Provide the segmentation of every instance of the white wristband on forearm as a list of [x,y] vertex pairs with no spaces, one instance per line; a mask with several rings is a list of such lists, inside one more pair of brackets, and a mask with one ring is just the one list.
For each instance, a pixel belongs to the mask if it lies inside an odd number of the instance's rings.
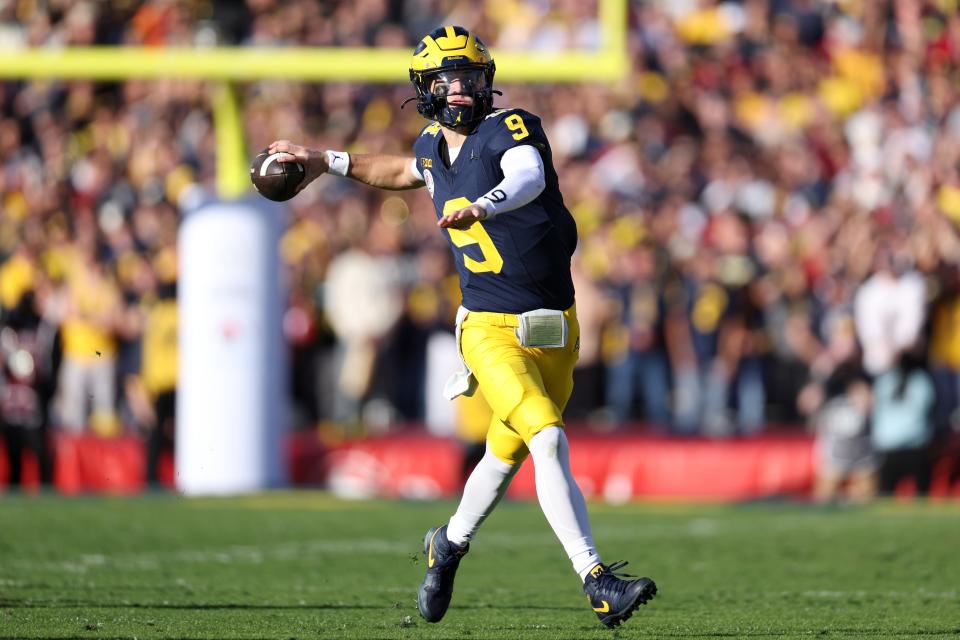
[[328,167],[327,172],[336,176],[347,177],[350,164],[350,158],[348,153],[343,151],[326,150],[326,154],[328,162]]

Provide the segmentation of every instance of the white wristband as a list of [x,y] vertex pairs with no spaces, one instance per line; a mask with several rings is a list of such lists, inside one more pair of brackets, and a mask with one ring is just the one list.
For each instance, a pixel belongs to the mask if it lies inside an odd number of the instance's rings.
[[350,164],[350,158],[348,153],[343,151],[337,151],[327,150],[326,152],[328,163],[328,167],[327,172],[331,174],[343,177],[347,177]]

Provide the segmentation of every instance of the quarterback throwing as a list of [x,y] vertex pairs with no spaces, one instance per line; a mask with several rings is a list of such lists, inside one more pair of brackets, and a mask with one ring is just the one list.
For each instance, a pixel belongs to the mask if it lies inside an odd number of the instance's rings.
[[617,571],[625,562],[603,564],[594,543],[585,502],[571,472],[562,414],[572,390],[572,374],[579,352],[579,330],[569,263],[577,242],[576,224],[563,202],[549,144],[538,117],[519,108],[493,109],[495,62],[480,39],[462,27],[446,25],[425,36],[414,50],[410,71],[418,112],[430,121],[415,141],[412,157],[313,150],[282,139],[271,144],[268,152],[283,154],[280,161],[301,163],[307,172],[300,188],[325,173],[348,177],[378,188],[392,189],[427,188],[435,207],[438,226],[448,237],[460,278],[462,305],[457,316],[456,334],[462,367],[444,386],[447,398],[481,391],[493,411],[485,454],[466,483],[461,501],[448,523],[430,529],[425,535],[426,575],[418,590],[418,609],[426,621],[439,622],[451,603],[455,575],[475,533],[502,497],[514,475],[529,454],[533,459],[538,500],[545,515],[581,580],[590,605],[603,624],[615,627],[656,594],[656,585],[648,578],[632,579]]

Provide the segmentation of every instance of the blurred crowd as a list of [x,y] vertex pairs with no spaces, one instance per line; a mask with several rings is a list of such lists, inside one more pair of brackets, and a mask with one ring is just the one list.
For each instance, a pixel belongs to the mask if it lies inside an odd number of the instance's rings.
[[[639,420],[673,434],[720,437],[755,434],[771,425],[811,424],[817,433],[826,493],[841,477],[888,484],[901,469],[913,469],[937,433],[947,433],[960,400],[960,18],[956,0],[632,0],[627,25],[631,74],[616,84],[501,85],[497,106],[520,106],[542,117],[567,205],[577,220],[581,240],[573,264],[582,334],[581,357],[568,419],[611,427]],[[28,441],[45,425],[110,434],[125,428],[141,430],[157,450],[169,440],[176,380],[176,241],[178,196],[191,182],[210,183],[215,163],[209,84],[165,79],[116,83],[32,81],[0,83],[0,302],[3,308],[4,420]],[[449,358],[450,333],[459,295],[450,250],[436,227],[426,192],[377,192],[346,180],[325,177],[288,203],[289,226],[281,247],[290,293],[283,325],[291,347],[292,389],[297,427],[327,422],[370,425],[429,421]],[[207,0],[0,0],[0,48],[98,45],[410,47],[438,24],[461,24],[480,34],[492,51],[594,49],[604,46],[596,1],[492,0],[211,1]],[[242,87],[249,150],[283,137],[321,148],[405,154],[425,122],[413,111],[398,109],[413,89],[400,77],[395,85],[254,82]],[[875,474],[878,459],[894,462]]]

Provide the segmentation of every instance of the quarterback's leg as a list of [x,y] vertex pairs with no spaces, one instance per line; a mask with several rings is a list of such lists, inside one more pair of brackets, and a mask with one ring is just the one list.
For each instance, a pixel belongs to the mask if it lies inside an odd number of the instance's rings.
[[[495,409],[487,435],[486,452],[468,478],[457,510],[447,524],[429,529],[424,539],[424,553],[427,558],[426,575],[418,591],[418,608],[422,617],[429,622],[438,622],[443,618],[451,601],[455,577],[461,559],[469,550],[469,542],[482,523],[498,504],[528,451],[523,439],[499,419]],[[502,331],[481,326],[475,328],[480,334],[480,340],[503,340]],[[490,394],[483,394],[490,404]]]
[[[550,415],[535,403],[527,403],[532,410],[523,417],[527,428],[528,446],[534,461],[537,493],[542,509],[583,582],[583,589],[602,624],[612,628],[629,618],[639,605],[644,604],[656,594],[656,585],[648,578],[622,580],[629,576],[616,572],[625,562],[602,564],[595,548],[585,502],[571,471],[569,459],[569,446],[565,433],[558,422],[544,428],[536,428]],[[579,330],[575,309],[566,311],[573,349],[543,350],[533,354],[545,393],[561,413],[572,392],[572,372],[578,356]]]
[[585,579],[591,569],[602,561],[595,547],[585,501],[570,469],[569,456],[569,446],[563,429],[558,426],[551,426],[536,433],[530,440],[529,447],[534,464],[537,497],[544,515],[563,547],[580,579]]
[[608,627],[614,628],[630,617],[639,605],[644,604],[656,594],[656,584],[646,577],[635,580],[623,580],[628,575],[616,572],[626,562],[614,563],[608,566],[601,563],[593,541],[585,501],[570,470],[569,459],[569,447],[563,430],[558,427],[548,427],[535,434],[528,444],[534,462],[537,493],[542,510],[583,582],[583,589],[600,621]]
[[464,487],[463,493],[456,512],[450,519],[446,533],[448,540],[458,545],[465,545],[471,540],[485,519],[490,515],[505,493],[511,481],[528,453],[527,448],[522,439],[494,415],[489,429],[485,454],[470,475]]
[[422,617],[429,622],[437,622],[443,618],[451,601],[455,577],[461,559],[469,550],[469,541],[503,496],[509,484],[528,452],[522,439],[494,416],[488,431],[487,450],[467,480],[458,509],[447,524],[429,529],[424,540],[424,552],[427,557],[426,575],[418,591],[418,609]]
[[579,326],[574,308],[566,312],[569,329],[567,348],[538,350],[531,352],[539,388],[539,394],[526,394],[525,400],[515,413],[519,430],[528,443],[535,467],[535,480],[538,500],[548,521],[564,548],[575,570],[583,581],[591,569],[601,562],[593,539],[585,501],[570,469],[568,441],[562,427],[561,415],[573,390],[573,370],[579,355]]

